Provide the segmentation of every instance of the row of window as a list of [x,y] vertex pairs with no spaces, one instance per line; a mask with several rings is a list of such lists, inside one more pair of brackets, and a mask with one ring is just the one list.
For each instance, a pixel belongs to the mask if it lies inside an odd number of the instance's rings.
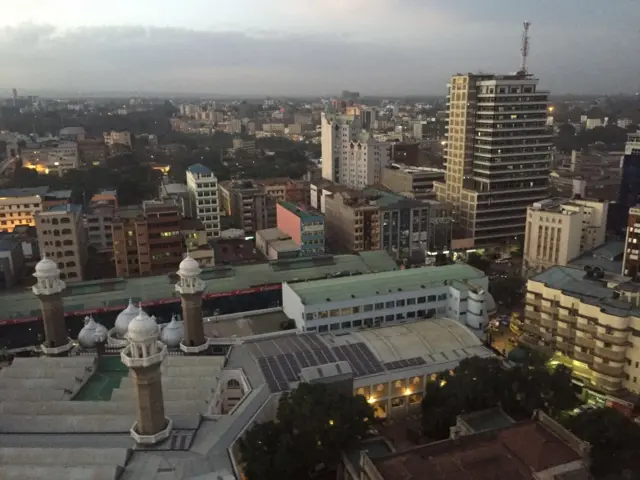
[[370,327],[383,325],[386,323],[424,318],[433,318],[436,314],[443,315],[447,311],[443,306],[436,309],[420,310],[403,313],[380,316],[374,318],[360,319],[351,321],[339,322],[327,325],[320,325],[317,327],[308,327],[306,331],[324,333],[330,331],[349,330],[355,328]]
[[403,307],[411,305],[430,303],[439,301],[443,301],[447,299],[447,293],[443,293],[441,294],[417,297],[415,298],[401,299],[394,301],[383,302],[361,306],[357,306],[318,312],[308,313],[306,315],[306,320],[312,320],[316,318],[323,318],[345,316],[355,314],[362,312],[370,312],[374,310],[382,310]]

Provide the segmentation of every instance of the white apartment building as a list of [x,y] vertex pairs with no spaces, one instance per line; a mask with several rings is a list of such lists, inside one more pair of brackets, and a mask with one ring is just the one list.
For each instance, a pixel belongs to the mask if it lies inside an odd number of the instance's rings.
[[104,137],[104,141],[107,146],[112,146],[116,144],[123,145],[130,147],[132,146],[131,136],[130,132],[126,131],[119,132],[117,131],[112,131],[108,132],[104,132],[103,137]]
[[495,309],[495,303],[488,291],[488,279],[483,272],[465,264],[456,264],[447,266],[410,269],[296,283],[282,283],[283,312],[295,322],[299,330],[307,332],[342,332],[372,327],[391,325],[419,319],[446,317],[453,319],[481,333],[488,322],[488,317]]
[[40,251],[42,255],[56,262],[60,272],[60,277],[67,282],[78,282],[84,279],[83,271],[87,258],[87,249],[86,234],[81,206],[77,205],[66,204],[54,206],[45,212],[40,212],[35,215],[35,220]]
[[540,272],[555,265],[566,265],[583,253],[604,244],[608,212],[608,202],[579,199],[551,199],[537,202],[527,209],[527,218],[524,247],[523,274],[528,275]]
[[42,206],[43,198],[49,189],[46,187],[20,188],[0,189],[0,232],[12,232],[15,227],[19,225],[24,225],[35,226],[34,215],[42,210]]
[[196,218],[202,222],[207,233],[207,237],[211,239],[220,236],[220,213],[218,195],[218,180],[210,169],[200,164],[196,164],[189,167],[186,172],[186,176],[187,188],[189,192],[195,212]]
[[362,129],[362,122],[359,116],[327,114],[323,113],[321,121],[322,160],[322,177],[336,183],[359,189],[380,182],[382,170],[388,163],[390,158],[390,148],[389,144],[377,141],[367,132]]

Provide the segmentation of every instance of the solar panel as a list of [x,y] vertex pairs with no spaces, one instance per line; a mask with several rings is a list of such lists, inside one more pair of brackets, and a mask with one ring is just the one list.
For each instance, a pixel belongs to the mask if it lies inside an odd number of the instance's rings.
[[384,368],[388,370],[394,370],[404,368],[417,366],[427,364],[423,357],[411,357],[413,358],[404,359],[385,363]]
[[305,368],[310,366],[310,362],[309,362],[304,354],[304,352],[299,351],[294,353],[295,356],[297,361],[302,368]]

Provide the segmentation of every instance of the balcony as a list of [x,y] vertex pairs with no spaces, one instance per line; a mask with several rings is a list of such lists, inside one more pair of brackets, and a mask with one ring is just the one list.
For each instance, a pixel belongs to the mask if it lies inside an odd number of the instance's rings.
[[620,363],[624,363],[626,359],[626,350],[620,351],[616,351],[608,348],[598,347],[597,345],[594,349],[594,356],[616,362]]
[[555,330],[557,327],[557,323],[554,319],[546,318],[543,315],[539,322],[542,327],[550,328]]
[[595,340],[583,337],[577,336],[576,336],[574,341],[576,345],[583,347],[589,348],[590,349],[594,349],[595,347]]
[[597,340],[614,345],[619,346],[628,346],[629,342],[626,335],[622,336],[618,335],[613,335],[597,332],[596,331],[596,335]]
[[589,353],[580,351],[576,349],[573,353],[569,355],[571,357],[576,360],[590,365],[593,361],[593,357],[594,356]]
[[590,325],[586,322],[578,320],[576,324],[575,323],[575,328],[580,331],[589,333],[593,336],[595,336],[597,329],[595,325]]
[[621,379],[610,379],[598,377],[595,380],[595,386],[600,389],[611,392],[619,391],[622,387],[622,383]]
[[556,330],[557,335],[559,335],[563,337],[568,339],[572,339],[575,338],[575,331],[569,328],[564,328],[560,325],[559,324]]
[[594,363],[590,366],[593,371],[602,375],[614,378],[623,378],[625,374],[624,371],[623,365],[615,366],[598,362],[592,362]]
[[533,324],[529,323],[525,320],[525,321],[522,326],[522,330],[525,332],[540,336],[541,332],[540,329],[537,324]]
[[575,350],[573,345],[564,340],[560,337],[555,339],[554,346],[555,344],[555,350],[556,350],[565,354],[571,358],[574,354]]

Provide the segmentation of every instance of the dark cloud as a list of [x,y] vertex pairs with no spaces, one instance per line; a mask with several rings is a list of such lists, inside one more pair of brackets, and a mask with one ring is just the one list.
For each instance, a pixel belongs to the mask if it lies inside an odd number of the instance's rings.
[[[519,63],[518,26],[509,31],[485,31],[480,39],[477,29],[452,29],[450,33],[424,36],[412,35],[399,42],[367,42],[344,35],[325,34],[299,35],[270,32],[239,33],[152,27],[98,27],[59,31],[49,26],[24,25],[0,30],[0,55],[6,68],[0,69],[0,88],[53,89],[72,91],[107,91],[280,94],[319,94],[335,92],[345,88],[371,93],[390,93],[441,94],[450,75],[458,71],[514,71]],[[577,92],[630,91],[636,89],[640,71],[637,62],[630,62],[622,40],[596,34],[590,39],[579,32],[563,32],[560,39],[545,35],[534,37],[531,66],[546,86],[557,92]]]

